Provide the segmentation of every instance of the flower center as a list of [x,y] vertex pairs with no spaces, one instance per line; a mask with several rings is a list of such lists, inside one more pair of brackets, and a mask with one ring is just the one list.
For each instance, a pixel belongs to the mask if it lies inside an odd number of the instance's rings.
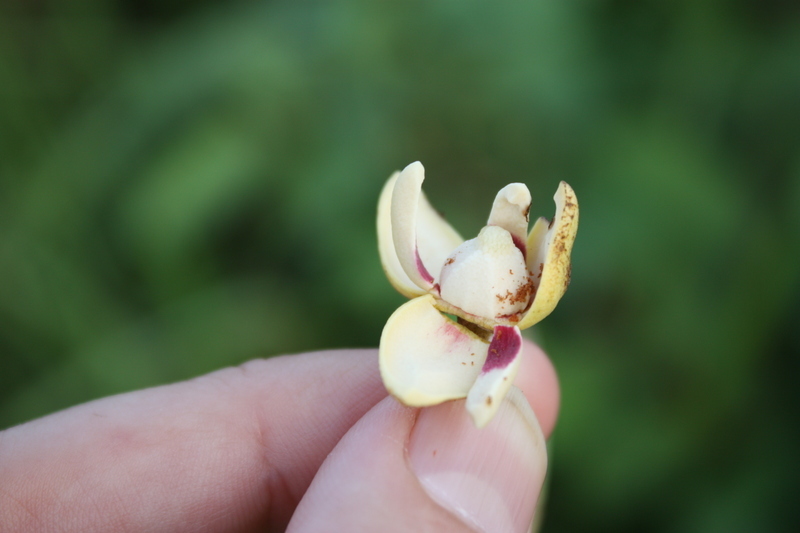
[[464,242],[451,254],[445,262],[440,275],[440,293],[442,299],[468,313],[491,319],[515,314],[524,310],[528,305],[534,290],[522,253],[515,245],[509,232],[498,226],[487,226],[482,229],[477,238]]

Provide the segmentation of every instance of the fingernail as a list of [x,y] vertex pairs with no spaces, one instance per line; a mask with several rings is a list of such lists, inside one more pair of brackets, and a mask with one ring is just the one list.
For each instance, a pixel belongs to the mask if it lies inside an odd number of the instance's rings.
[[475,428],[465,409],[463,401],[450,402],[422,410],[413,429],[409,443],[409,458],[412,469],[427,492],[438,504],[454,513],[470,525],[486,532],[526,532],[531,523],[546,471],[547,458],[544,438],[535,416],[523,394],[516,388],[512,388],[492,421],[482,429]]

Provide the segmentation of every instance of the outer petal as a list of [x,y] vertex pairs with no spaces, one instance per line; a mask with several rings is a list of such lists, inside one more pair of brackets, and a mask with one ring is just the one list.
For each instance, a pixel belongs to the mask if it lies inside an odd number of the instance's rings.
[[529,271],[533,273],[533,280],[536,285],[536,292],[532,305],[517,325],[521,330],[530,327],[544,318],[554,309],[566,290],[570,279],[570,256],[578,226],[579,212],[578,203],[574,192],[568,184],[562,181],[554,197],[556,205],[556,214],[550,223],[544,217],[538,220],[529,234],[527,242],[528,254],[527,263]]
[[396,253],[392,234],[391,213],[392,198],[394,187],[401,172],[397,171],[391,176],[382,189],[378,203],[377,226],[379,254],[384,271],[391,284],[402,294],[411,299],[422,295],[426,292],[421,289],[411,280],[402,267]]
[[489,344],[464,327],[446,317],[433,307],[434,299],[430,294],[409,301],[396,310],[384,328],[380,342],[379,361],[381,376],[388,391],[405,405],[420,407],[435,405],[451,399],[465,398],[476,380],[486,360]]
[[491,420],[511,386],[519,368],[521,360],[522,339],[519,327],[497,326],[494,330],[494,334],[488,351],[488,355],[480,374],[467,396],[466,407],[472,417],[476,427],[482,428]]
[[413,283],[424,290],[431,290],[446,258],[463,240],[453,229],[430,205],[422,193],[421,186],[424,179],[424,169],[421,163],[416,162],[407,166],[398,176],[392,193],[390,215],[394,249],[402,269]]
[[499,226],[505,229],[511,234],[515,244],[526,257],[526,248],[525,244],[527,235],[531,197],[528,187],[521,183],[512,183],[500,190],[495,199],[487,224]]

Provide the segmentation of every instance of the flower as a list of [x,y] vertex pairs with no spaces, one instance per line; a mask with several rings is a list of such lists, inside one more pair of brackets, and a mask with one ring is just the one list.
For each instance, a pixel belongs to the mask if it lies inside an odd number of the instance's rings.
[[476,238],[466,241],[432,208],[421,190],[425,170],[420,162],[415,162],[390,177],[380,194],[377,224],[379,251],[383,267],[392,285],[411,300],[397,309],[386,323],[380,340],[379,359],[381,377],[388,391],[405,405],[417,407],[432,406],[449,400],[466,398],[466,407],[477,427],[483,427],[491,420],[511,386],[519,367],[522,339],[520,331],[540,321],[554,309],[569,284],[571,251],[578,225],[578,205],[573,189],[562,180],[555,196],[556,212],[552,222],[541,216],[527,234],[531,196],[525,184],[511,183],[497,193],[487,224]]

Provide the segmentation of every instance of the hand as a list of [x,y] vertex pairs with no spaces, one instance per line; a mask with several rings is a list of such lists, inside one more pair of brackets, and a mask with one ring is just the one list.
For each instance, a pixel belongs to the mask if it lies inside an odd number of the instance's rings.
[[476,527],[489,531],[527,531],[544,475],[541,435],[530,423],[530,402],[546,436],[552,430],[558,410],[558,386],[553,368],[541,350],[528,343],[516,384],[525,394],[509,394],[494,421],[482,431],[473,428],[461,400],[422,410],[406,408],[387,395],[379,377],[376,350],[350,350],[302,354],[254,361],[184,382],[100,399],[0,432],[0,523],[3,531],[231,531],[272,530],[307,531],[469,531]]

